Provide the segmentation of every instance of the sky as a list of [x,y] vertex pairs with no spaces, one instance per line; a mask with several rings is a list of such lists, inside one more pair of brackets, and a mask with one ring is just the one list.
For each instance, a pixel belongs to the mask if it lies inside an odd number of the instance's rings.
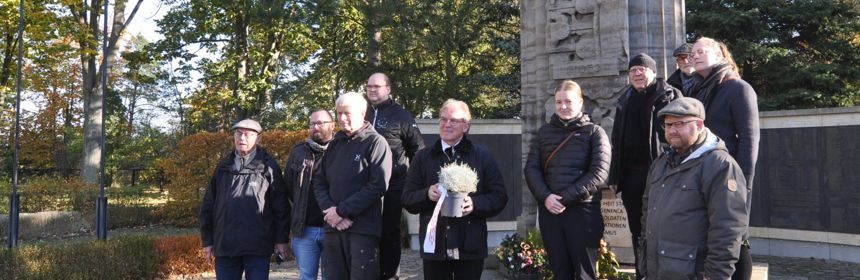
[[[144,2],[139,9],[135,17],[126,29],[128,29],[128,33],[134,35],[141,34],[151,42],[164,38],[157,31],[156,21],[162,18],[166,14],[170,7],[157,0],[143,0]],[[130,13],[134,7],[132,2],[126,7],[126,14]]]
[[[141,35],[150,42],[154,42],[164,37],[158,33],[158,29],[156,21],[162,18],[169,11],[170,7],[159,0],[144,0],[133,19],[126,28],[127,35]],[[164,131],[171,129],[170,117],[162,114],[156,114],[151,120],[152,125],[159,128]],[[133,1],[126,6],[126,16],[131,13],[137,1]],[[117,50],[123,49],[121,45]],[[140,102],[146,102],[145,100]]]

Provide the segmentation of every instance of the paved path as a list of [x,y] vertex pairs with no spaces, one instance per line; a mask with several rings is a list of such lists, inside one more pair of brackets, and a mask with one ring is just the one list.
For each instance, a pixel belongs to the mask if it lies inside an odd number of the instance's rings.
[[[860,264],[847,262],[806,258],[796,258],[761,256],[753,256],[754,262],[768,263],[769,280],[831,280],[860,279]],[[401,279],[414,280],[423,280],[421,269],[421,262],[417,251],[404,249],[401,264]],[[298,279],[297,270],[294,260],[280,265],[273,265],[270,279]],[[485,270],[481,279],[505,279],[495,270]],[[179,277],[177,279],[215,279],[214,274],[210,272],[198,275]]]
[[[422,267],[420,257],[417,251],[410,250],[404,248],[402,253],[401,264],[401,279],[408,280],[423,280],[421,268]],[[298,270],[294,261],[289,261],[279,265],[272,264],[270,275],[270,279],[298,279]],[[495,270],[485,270],[482,276],[481,280],[486,280],[505,279],[501,276]],[[178,277],[178,279],[196,279],[215,280],[214,272],[206,273],[192,276]]]

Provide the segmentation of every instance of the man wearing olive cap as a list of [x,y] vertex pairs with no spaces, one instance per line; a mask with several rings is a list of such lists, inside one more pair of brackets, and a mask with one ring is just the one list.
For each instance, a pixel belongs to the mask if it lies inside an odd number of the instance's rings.
[[670,103],[657,114],[662,119],[666,137],[671,149],[663,154],[651,165],[647,180],[648,184],[643,201],[643,227],[640,246],[642,253],[638,262],[640,273],[646,279],[729,279],[734,271],[739,254],[742,237],[747,230],[749,209],[746,202],[749,191],[741,168],[729,154],[723,141],[704,126],[705,110],[701,102],[693,98],[683,97]]
[[246,118],[232,126],[233,132],[234,151],[230,153],[217,165],[204,197],[199,216],[204,257],[208,261],[215,257],[215,270],[217,279],[241,279],[244,272],[245,279],[268,279],[269,261],[273,251],[285,254],[289,226],[290,208],[287,198],[286,188],[278,162],[258,145],[262,128],[258,122]]

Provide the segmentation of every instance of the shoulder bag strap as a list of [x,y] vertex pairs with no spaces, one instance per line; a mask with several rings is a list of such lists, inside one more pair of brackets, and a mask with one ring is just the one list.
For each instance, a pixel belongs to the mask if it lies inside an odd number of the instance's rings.
[[552,158],[559,152],[561,148],[565,145],[572,139],[575,134],[576,131],[572,131],[552,152],[547,158],[544,163],[543,168],[545,171],[547,167]]

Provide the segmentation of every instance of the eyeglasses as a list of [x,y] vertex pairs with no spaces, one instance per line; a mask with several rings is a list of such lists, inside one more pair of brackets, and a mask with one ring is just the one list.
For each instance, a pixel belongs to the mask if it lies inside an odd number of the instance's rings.
[[387,85],[366,85],[365,88],[369,90],[376,90],[385,87],[389,86]]
[[638,72],[644,73],[648,68],[640,66],[635,66],[631,68],[630,67],[629,72],[634,73],[640,73]]
[[698,120],[692,119],[694,120],[676,121],[678,122],[667,123],[663,123],[663,128],[666,130],[673,129],[673,128],[677,130],[678,129],[682,128],[685,125],[689,123],[697,121]]
[[257,136],[258,134],[257,132],[249,131],[242,132],[242,131],[237,130],[234,132],[234,136],[236,137],[240,137],[244,136],[247,138],[254,136]]
[[456,119],[440,118],[439,121],[440,124],[444,124],[448,123],[455,124],[463,124],[467,122],[467,120],[463,119]]
[[311,127],[318,127],[322,126],[326,124],[334,123],[334,121],[318,121],[316,122],[312,122],[308,125]]

